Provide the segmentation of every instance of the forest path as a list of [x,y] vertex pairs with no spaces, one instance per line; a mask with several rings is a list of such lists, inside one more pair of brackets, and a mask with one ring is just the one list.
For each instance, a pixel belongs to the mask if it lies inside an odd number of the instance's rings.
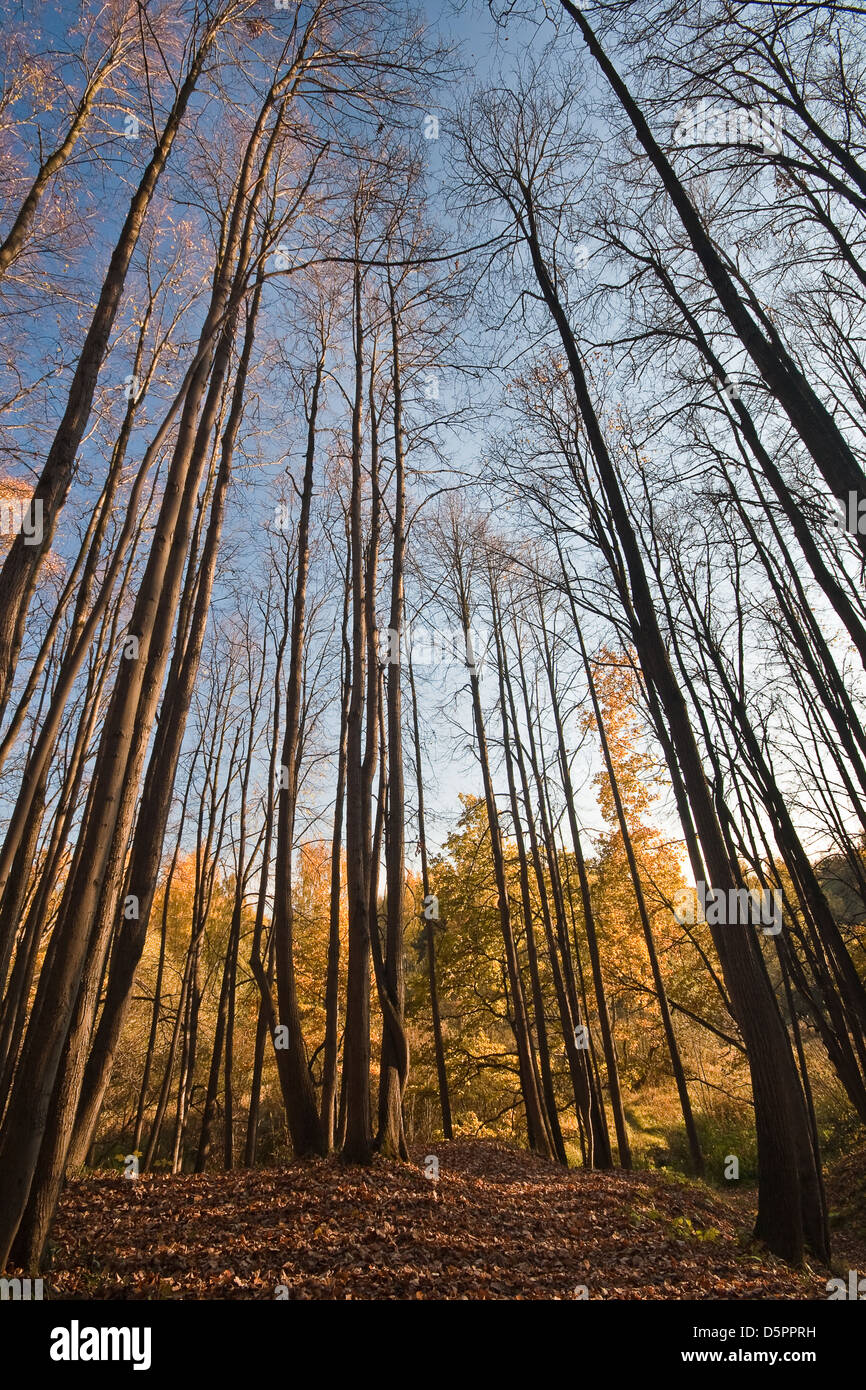
[[[746,1191],[734,1197],[665,1173],[569,1170],[494,1142],[462,1139],[413,1151],[414,1167],[378,1159],[370,1169],[344,1169],[336,1160],[297,1162],[278,1169],[139,1178],[97,1177],[72,1180],[63,1197],[54,1235],[52,1265],[44,1270],[47,1297],[128,1299],[347,1299],[709,1299],[826,1298],[827,1270],[793,1271],[751,1246],[748,1236],[753,1210]],[[439,1181],[425,1177],[424,1162],[428,1153],[439,1161]]]

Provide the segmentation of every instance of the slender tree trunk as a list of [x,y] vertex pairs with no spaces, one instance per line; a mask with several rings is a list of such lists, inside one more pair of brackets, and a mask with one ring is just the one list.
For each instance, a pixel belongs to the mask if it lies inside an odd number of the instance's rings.
[[418,826],[422,876],[423,906],[421,916],[424,928],[436,1067],[444,1138],[449,1140],[454,1137],[443,1038],[436,969],[435,934],[438,915],[434,915],[433,896],[431,892],[425,830],[423,780],[417,698],[410,650],[408,665],[408,675],[411,695],[418,810]]
[[341,1156],[346,1163],[368,1164],[373,1154],[370,1115],[370,940],[369,899],[366,866],[369,844],[365,831],[369,818],[369,802],[365,813],[365,779],[362,751],[362,732],[367,653],[363,575],[362,522],[362,460],[363,358],[364,348],[359,254],[360,224],[356,213],[356,257],[353,281],[354,392],[351,428],[351,458],[352,478],[349,514],[351,555],[352,619],[351,693],[347,719],[346,844],[348,907],[348,964],[342,1088],[345,1104],[345,1130]]
[[[548,1132],[554,1154],[560,1163],[568,1164],[559,1118],[550,1054],[550,1050],[537,954],[527,859],[517,796],[505,685],[506,675],[500,617],[496,601],[495,579],[491,569],[490,582],[494,636],[496,647],[503,748],[512,820],[512,827],[518,858],[518,867],[536,1032],[538,1054]],[[536,885],[543,896],[543,881]],[[514,725],[515,743],[520,735]],[[578,1111],[581,1126],[582,1117]]]
[[351,658],[348,637],[349,601],[350,578],[347,534],[347,564],[344,582],[340,723],[337,756],[337,772],[331,854],[328,951],[325,988],[325,1004],[326,1020],[322,1076],[321,1119],[328,1153],[334,1149],[335,1141],[338,1045],[341,890],[342,831],[345,796],[347,724],[351,685]]
[[319,401],[324,374],[327,339],[323,335],[314,378],[308,420],[306,455],[297,538],[296,577],[293,606],[277,826],[274,901],[274,923],[278,1024],[283,1032],[273,1041],[293,1149],[296,1156],[326,1152],[325,1143],[301,1024],[294,964],[294,907],[292,895],[292,871],[297,787],[298,783],[302,674],[303,670],[311,510]]
[[378,1148],[385,1154],[409,1160],[403,1121],[402,1099],[409,1071],[409,1046],[404,1023],[405,983],[403,928],[405,880],[405,809],[402,728],[401,654],[404,610],[404,567],[406,508],[399,314],[394,286],[389,283],[389,310],[391,331],[395,477],[391,579],[390,635],[393,648],[386,678],[387,696],[388,826],[386,842],[386,882],[387,892],[384,985],[390,1007],[383,1021],[380,1079]]

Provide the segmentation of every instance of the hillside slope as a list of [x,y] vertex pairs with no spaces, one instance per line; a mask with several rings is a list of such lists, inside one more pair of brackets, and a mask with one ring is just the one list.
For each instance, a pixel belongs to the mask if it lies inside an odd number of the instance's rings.
[[414,1153],[417,1168],[381,1160],[368,1170],[346,1169],[334,1160],[293,1163],[282,1169],[128,1180],[98,1177],[73,1180],[64,1194],[46,1279],[46,1296],[124,1299],[298,1299],[781,1299],[826,1298],[827,1270],[792,1271],[750,1246],[748,1194],[731,1197],[666,1174],[570,1171],[496,1143],[460,1140],[431,1146],[441,1168],[438,1182],[424,1176],[424,1152]]

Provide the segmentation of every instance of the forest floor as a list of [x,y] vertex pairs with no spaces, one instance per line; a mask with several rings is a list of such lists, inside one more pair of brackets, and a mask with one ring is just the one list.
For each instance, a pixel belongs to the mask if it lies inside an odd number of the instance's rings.
[[[414,1166],[378,1159],[370,1169],[345,1169],[335,1160],[294,1162],[280,1168],[127,1179],[96,1176],[71,1180],[63,1196],[45,1274],[47,1297],[101,1299],[749,1299],[826,1299],[827,1269],[791,1270],[750,1242],[754,1192],[729,1194],[669,1173],[567,1170],[521,1151],[487,1141],[459,1140],[430,1145],[441,1165],[438,1182],[424,1176],[424,1151],[413,1151]],[[844,1197],[862,1177],[862,1154],[849,1173],[841,1171],[841,1199],[830,1198],[847,1222],[835,1235],[834,1267],[866,1269],[866,1232],[844,1208]]]

